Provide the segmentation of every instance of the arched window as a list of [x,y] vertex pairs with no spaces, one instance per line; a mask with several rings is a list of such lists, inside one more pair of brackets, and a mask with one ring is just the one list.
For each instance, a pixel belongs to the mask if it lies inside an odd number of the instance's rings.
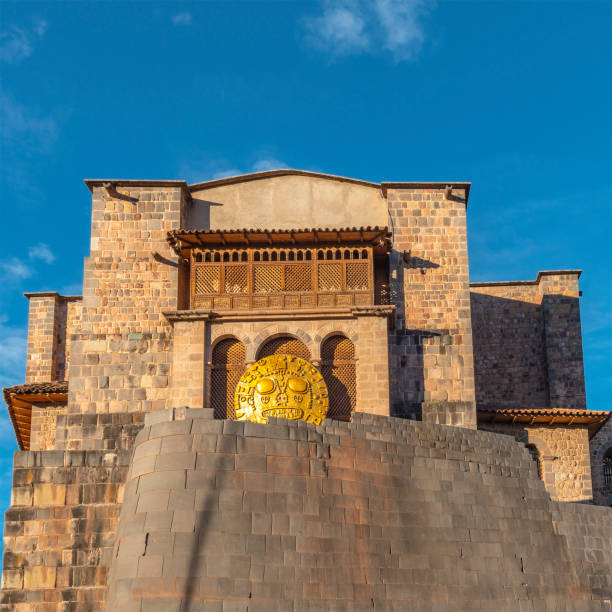
[[260,348],[257,355],[257,359],[277,354],[286,354],[298,356],[306,360],[310,360],[311,356],[310,352],[306,345],[301,341],[291,336],[283,336],[274,338],[264,343]]
[[534,444],[527,444],[526,446],[530,453],[532,460],[536,463],[538,476],[542,480],[542,468],[541,457],[540,453],[537,448]]
[[246,353],[244,345],[238,339],[230,338],[219,342],[214,348],[212,354],[211,383],[211,405],[214,410],[215,418],[224,419],[235,419],[234,400],[234,394],[238,382],[245,369],[245,359]]
[[329,404],[328,417],[339,420],[349,421],[356,404],[356,373],[354,344],[343,335],[334,335],[325,340],[321,348],[321,371],[329,392]]
[[603,479],[604,485],[612,485],[612,447],[606,451],[603,460]]

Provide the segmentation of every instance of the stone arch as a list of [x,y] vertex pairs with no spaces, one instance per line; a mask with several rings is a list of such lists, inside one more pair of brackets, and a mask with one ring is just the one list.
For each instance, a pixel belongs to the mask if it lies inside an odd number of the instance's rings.
[[313,353],[313,359],[318,361],[321,357],[321,348],[324,342],[330,337],[336,335],[343,335],[351,341],[355,346],[356,354],[354,359],[358,359],[357,350],[357,344],[359,337],[355,328],[352,324],[345,322],[333,322],[335,323],[328,324],[319,329],[313,337],[313,340],[316,346],[316,352]]
[[235,337],[231,336],[218,338],[212,347],[211,356],[210,402],[214,412],[215,418],[224,419],[235,419],[234,402],[234,393],[238,382],[246,367],[245,361],[246,355],[245,345]]
[[293,324],[277,325],[271,325],[261,330],[255,335],[251,337],[251,344],[247,348],[247,361],[255,361],[258,357],[259,349],[267,342],[273,339],[283,336],[291,336],[299,340],[307,347],[311,357],[308,359],[311,360],[316,352],[316,345],[311,337],[305,330],[298,326]]
[[260,344],[257,350],[256,359],[260,359],[267,356],[277,354],[292,354],[307,360],[311,361],[311,352],[306,344],[300,339],[292,335],[286,334],[277,334],[268,338],[264,342]]
[[528,450],[532,450],[529,447],[535,448],[539,455],[538,475],[545,485],[547,491],[552,497],[556,497],[555,478],[555,473],[553,464],[555,457],[551,451],[549,445],[546,440],[536,433],[531,431],[527,428],[521,433],[523,434],[517,437],[518,441],[524,443]]
[[611,442],[601,447],[600,451],[601,453],[601,462],[602,466],[601,473],[601,482],[604,487],[612,487],[612,442]]
[[342,333],[329,334],[321,345],[321,371],[329,392],[329,404],[328,417],[338,420],[349,421],[356,406],[357,389],[355,355],[355,344]]

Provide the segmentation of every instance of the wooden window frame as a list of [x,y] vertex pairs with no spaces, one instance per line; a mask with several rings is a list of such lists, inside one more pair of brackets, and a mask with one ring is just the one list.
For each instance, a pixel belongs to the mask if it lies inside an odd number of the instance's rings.
[[[222,310],[273,308],[289,309],[310,307],[321,308],[333,308],[342,306],[361,305],[365,306],[374,304],[375,285],[374,280],[374,246],[360,243],[332,247],[320,247],[314,246],[306,248],[291,247],[261,248],[191,249],[190,254],[190,290],[190,308],[205,308]],[[255,266],[281,266],[281,290],[255,294]],[[311,273],[311,289],[285,291],[287,266],[309,266]],[[219,289],[217,293],[197,294],[195,284],[196,270],[201,267],[216,267],[218,276]],[[340,264],[341,289],[336,290],[319,291],[319,264]],[[226,266],[247,266],[247,291],[238,293],[225,291]],[[355,289],[347,288],[347,268],[349,263],[362,262],[367,265],[367,289]],[[323,251],[323,259],[318,258],[318,251]],[[330,251],[332,257],[327,259]]]

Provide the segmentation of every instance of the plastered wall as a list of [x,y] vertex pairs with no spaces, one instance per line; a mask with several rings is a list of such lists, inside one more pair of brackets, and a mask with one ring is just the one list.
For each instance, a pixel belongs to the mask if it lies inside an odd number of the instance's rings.
[[344,181],[313,177],[288,175],[247,181],[193,190],[193,204],[189,207],[186,223],[187,229],[205,229],[260,228],[273,229],[378,226],[386,226],[388,222],[386,203],[378,186],[359,184],[355,181]]

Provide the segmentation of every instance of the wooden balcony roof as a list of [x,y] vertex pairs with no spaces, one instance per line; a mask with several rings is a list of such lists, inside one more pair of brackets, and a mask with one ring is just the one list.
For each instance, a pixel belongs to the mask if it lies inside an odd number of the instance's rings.
[[3,392],[20,450],[29,450],[30,446],[31,422],[32,405],[38,403],[48,403],[59,404],[67,402],[68,392],[68,383],[64,381],[52,381],[54,382],[32,383],[3,388]]
[[286,247],[305,246],[324,247],[340,245],[350,243],[361,243],[375,246],[384,249],[386,253],[391,247],[391,234],[387,227],[369,227],[293,229],[258,229],[200,230],[175,230],[168,232],[168,242],[177,254],[185,255],[184,251],[195,248],[246,248],[251,247],[262,248],[280,246]]
[[598,411],[583,409],[543,408],[517,408],[486,406],[477,406],[477,418],[479,423],[521,423],[531,425],[556,425],[560,424],[571,425],[588,425],[589,435],[591,438],[605,423],[612,413],[608,411]]

